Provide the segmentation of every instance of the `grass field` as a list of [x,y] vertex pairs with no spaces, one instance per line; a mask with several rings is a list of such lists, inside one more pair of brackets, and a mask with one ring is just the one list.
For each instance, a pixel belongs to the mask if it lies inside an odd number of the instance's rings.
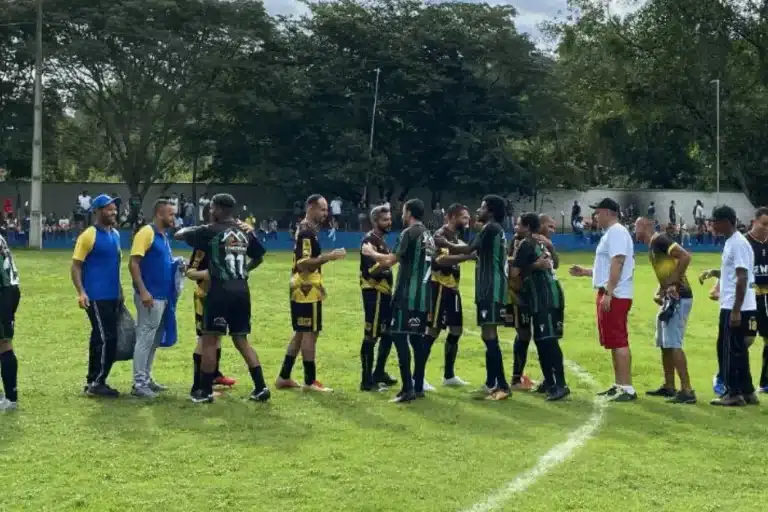
[[[516,393],[506,402],[471,401],[464,391],[441,388],[426,399],[404,406],[387,403],[392,394],[363,394],[357,391],[362,316],[357,279],[357,257],[324,267],[329,297],[324,307],[325,327],[318,350],[318,377],[337,392],[323,396],[289,391],[275,392],[269,405],[247,402],[251,387],[247,372],[237,353],[226,344],[221,368],[241,382],[213,405],[194,406],[187,399],[194,336],[190,287],[186,289],[179,308],[181,343],[159,352],[154,376],[171,390],[152,404],[126,396],[115,401],[100,401],[80,396],[86,365],[88,322],[78,307],[69,277],[69,253],[16,251],[23,292],[15,342],[20,364],[20,410],[0,417],[1,510],[186,511],[453,511],[467,509],[538,463],[539,458],[591,418],[595,390],[570,374],[571,398],[563,403],[546,403],[538,396]],[[598,431],[575,455],[502,504],[499,510],[554,511],[650,510],[757,511],[766,505],[768,406],[724,410],[708,405],[714,371],[717,307],[699,287],[686,342],[692,376],[701,404],[679,407],[643,397],[636,403],[609,405]],[[289,256],[272,254],[252,277],[254,322],[253,336],[270,384],[276,376],[290,333],[287,298]],[[568,302],[564,355],[590,373],[601,389],[613,382],[609,356],[596,343],[591,283],[561,274]],[[635,306],[630,317],[636,388],[641,392],[660,384],[659,356],[653,344],[654,323],[653,280],[644,255],[638,255]],[[471,268],[466,267],[463,286],[469,332],[462,339],[456,373],[477,385],[484,379],[483,348],[473,319]],[[130,388],[130,364],[117,363],[110,383],[126,393]],[[428,380],[438,385],[442,375],[442,345],[437,343],[428,370]],[[693,268],[697,271],[717,264],[717,255],[695,255]],[[562,264],[591,263],[591,254],[564,255]],[[505,364],[510,371],[512,330],[504,330]],[[752,353],[754,379],[758,378],[761,341]],[[528,368],[533,379],[541,376],[533,353]],[[394,350],[388,369],[397,374]]]

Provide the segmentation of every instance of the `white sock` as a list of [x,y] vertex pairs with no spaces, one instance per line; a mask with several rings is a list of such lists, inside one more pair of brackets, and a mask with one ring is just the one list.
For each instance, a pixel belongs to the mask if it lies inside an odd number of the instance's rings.
[[633,386],[631,385],[618,385],[618,387],[628,394],[635,394],[636,392]]

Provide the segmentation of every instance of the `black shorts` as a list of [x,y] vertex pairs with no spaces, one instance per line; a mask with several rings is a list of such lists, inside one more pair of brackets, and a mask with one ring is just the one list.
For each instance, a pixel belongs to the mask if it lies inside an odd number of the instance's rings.
[[291,319],[294,332],[307,332],[318,333],[322,331],[322,302],[303,303],[291,301]]
[[441,330],[447,327],[463,327],[463,311],[460,291],[456,288],[448,288],[434,281],[430,282],[431,290],[431,300],[430,311],[427,319],[429,328]]
[[517,304],[509,304],[505,306],[505,311],[504,326],[514,328],[519,331],[527,331],[530,329],[531,319],[524,306]]
[[195,294],[193,297],[194,310],[195,326],[197,337],[202,336],[203,332],[203,314],[205,306],[205,301],[206,297]]
[[389,331],[394,334],[398,333],[403,334],[425,334],[427,326],[427,311],[406,311],[393,307],[392,310],[392,317]]
[[562,336],[562,322],[558,321],[558,310],[551,310],[536,313],[529,315],[530,323],[529,327],[534,341],[543,341],[555,339],[560,339]]
[[200,333],[212,335],[224,335],[229,334],[230,336],[245,335],[249,334],[251,329],[251,305],[249,288],[245,287],[237,291],[211,288],[203,301],[202,329]]
[[379,291],[374,289],[364,289],[362,292],[362,298],[364,313],[364,335],[367,337],[378,338],[387,330],[391,321],[392,314],[391,303],[391,296],[387,294],[383,294]]
[[477,325],[482,327],[488,325],[505,325],[506,309],[506,305],[499,303],[476,303],[477,315]]
[[5,341],[10,341],[14,338],[15,328],[15,316],[20,300],[20,290],[18,286],[13,286],[9,287],[4,287],[0,288],[0,340]]
[[760,336],[768,341],[768,295],[759,295],[757,298],[757,330]]
[[734,328],[729,325],[730,310],[721,309],[720,314],[718,334],[718,342],[722,342],[725,336],[729,336],[731,340],[744,340],[756,337],[758,332],[757,311],[742,311],[741,316],[741,322],[740,326]]

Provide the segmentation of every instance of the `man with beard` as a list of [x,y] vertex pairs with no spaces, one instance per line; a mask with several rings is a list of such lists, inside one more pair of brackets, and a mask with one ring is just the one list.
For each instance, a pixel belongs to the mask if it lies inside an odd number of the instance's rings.
[[321,384],[316,375],[316,345],[322,329],[322,303],[326,296],[322,273],[322,266],[329,262],[343,259],[346,255],[345,249],[335,249],[328,253],[322,254],[318,238],[319,229],[328,218],[328,202],[323,196],[315,194],[308,197],[305,204],[306,213],[304,219],[299,223],[296,232],[290,289],[291,317],[294,334],[287,348],[286,354],[276,384],[277,389],[299,388],[299,384],[290,378],[299,350],[302,354],[304,373],[304,391],[328,392],[333,391]]
[[476,268],[475,301],[477,310],[477,322],[482,331],[482,338],[486,347],[486,382],[482,392],[488,400],[504,400],[510,396],[510,388],[505,376],[503,360],[498,337],[498,326],[503,325],[507,300],[507,251],[505,234],[502,225],[505,215],[505,202],[502,197],[494,195],[485,196],[478,211],[479,221],[483,223],[482,229],[469,245],[453,244],[441,236],[434,241],[440,247],[448,248],[454,254],[477,254],[478,262]]
[[[666,397],[670,403],[687,404],[696,404],[696,396],[691,386],[686,357],[683,347],[685,331],[693,303],[692,289],[685,274],[692,257],[667,234],[656,233],[652,220],[640,217],[635,224],[635,230],[637,241],[649,246],[649,258],[659,283],[655,301],[661,306],[656,323],[656,344],[661,349],[664,383],[660,388],[646,392],[648,396]],[[678,392],[675,387],[675,371],[679,376],[681,388]]]
[[[375,391],[380,386],[385,387],[394,385],[398,382],[385,372],[386,362],[392,347],[392,341],[388,328],[391,318],[391,299],[393,280],[391,268],[384,268],[373,259],[362,252],[362,247],[370,243],[379,254],[390,254],[391,252],[385,240],[386,234],[391,230],[392,220],[390,209],[383,204],[372,209],[370,219],[373,229],[366,234],[362,241],[360,256],[360,282],[364,315],[364,335],[360,353],[362,370],[360,391]],[[374,347],[379,340],[378,356],[374,370]]]
[[114,227],[117,211],[113,198],[103,193],[92,200],[91,205],[93,212],[94,224],[83,231],[77,239],[72,259],[71,278],[78,295],[79,308],[86,310],[92,328],[90,338],[88,371],[84,391],[89,396],[114,398],[119,396],[119,392],[106,383],[115,360],[117,348],[117,335],[120,309],[123,303],[123,292],[120,277],[121,254],[120,235]]
[[213,222],[206,225],[181,229],[175,235],[176,240],[184,241],[194,249],[199,249],[210,254],[209,269],[210,284],[203,310],[200,388],[190,397],[194,403],[209,403],[214,401],[213,387],[216,376],[217,348],[223,335],[229,334],[248,367],[255,387],[249,397],[253,401],[264,402],[270,400],[271,394],[265,383],[262,368],[256,352],[248,340],[251,329],[251,305],[248,281],[249,273],[262,263],[265,251],[254,234],[245,231],[235,218],[236,200],[229,194],[216,194],[211,201],[211,215]]
[[[458,352],[458,343],[463,331],[463,312],[461,296],[459,289],[460,273],[459,263],[473,259],[474,255],[462,254],[451,254],[448,248],[440,248],[432,262],[430,283],[431,291],[431,308],[428,318],[428,328],[425,340],[425,356],[428,360],[433,345],[441,330],[448,328],[449,333],[446,339],[444,351],[444,373],[443,386],[460,387],[468,384],[455,374],[455,363]],[[461,244],[460,235],[469,226],[470,218],[468,207],[457,203],[449,206],[444,225],[434,234],[454,244]],[[425,382],[425,390],[429,391],[431,387]]]
[[547,392],[547,400],[552,401],[560,400],[569,395],[570,391],[565,382],[563,355],[558,341],[562,335],[561,304],[562,297],[552,273],[553,263],[550,253],[539,240],[540,222],[538,214],[531,213],[521,216],[516,229],[522,238],[510,268],[510,276],[520,277],[521,285],[519,297],[521,307],[530,317],[530,334],[536,344],[544,380],[544,388]]
[[[426,282],[430,264],[434,251],[433,239],[423,223],[425,210],[424,203],[418,199],[410,199],[403,205],[402,214],[403,225],[408,226],[402,231],[394,253],[386,254],[377,252],[371,242],[363,245],[362,252],[365,256],[373,259],[383,268],[390,268],[396,264],[400,265],[392,301],[392,319],[390,325],[390,331],[397,351],[402,384],[402,389],[392,401],[396,403],[405,403],[424,396],[424,376],[425,364],[423,344],[429,306],[429,288]],[[414,370],[412,379],[410,364],[411,358],[409,344],[414,348]]]

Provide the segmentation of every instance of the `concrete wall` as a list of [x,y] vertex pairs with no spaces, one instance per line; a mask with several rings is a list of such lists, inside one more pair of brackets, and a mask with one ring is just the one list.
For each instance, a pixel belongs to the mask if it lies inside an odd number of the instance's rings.
[[[709,213],[716,203],[716,194],[681,190],[643,190],[591,189],[587,191],[557,190],[541,192],[535,209],[531,199],[511,197],[515,204],[515,213],[536,210],[553,216],[558,220],[563,212],[568,225],[573,201],[577,200],[582,204],[584,217],[590,216],[587,205],[610,196],[625,207],[632,203],[636,204],[639,213],[645,213],[650,200],[656,202],[658,219],[665,223],[668,219],[667,212],[671,199],[676,201],[678,215],[690,223],[696,199],[702,200],[705,206],[705,213]],[[280,217],[290,212],[294,198],[286,198],[283,194],[262,186],[242,184],[233,185],[211,184],[198,184],[196,188],[198,196],[205,191],[212,195],[218,192],[230,192],[260,220],[268,216]],[[43,209],[46,214],[53,212],[59,215],[72,211],[79,193],[86,189],[92,196],[102,193],[116,194],[127,199],[129,193],[126,185],[95,183],[46,183],[43,187]],[[144,212],[148,213],[154,200],[158,197],[176,192],[191,197],[193,189],[190,183],[153,185],[144,201]],[[754,207],[743,193],[723,192],[720,196],[720,203],[730,205],[735,208],[740,218],[746,220],[751,218]],[[22,204],[29,199],[29,183],[0,183],[0,201],[8,197],[16,204],[19,195]],[[445,208],[450,203],[458,200],[474,209],[479,205],[480,197],[467,197],[460,194],[443,194],[442,204]],[[409,197],[419,197],[430,206],[431,194],[428,190],[413,190]]]

